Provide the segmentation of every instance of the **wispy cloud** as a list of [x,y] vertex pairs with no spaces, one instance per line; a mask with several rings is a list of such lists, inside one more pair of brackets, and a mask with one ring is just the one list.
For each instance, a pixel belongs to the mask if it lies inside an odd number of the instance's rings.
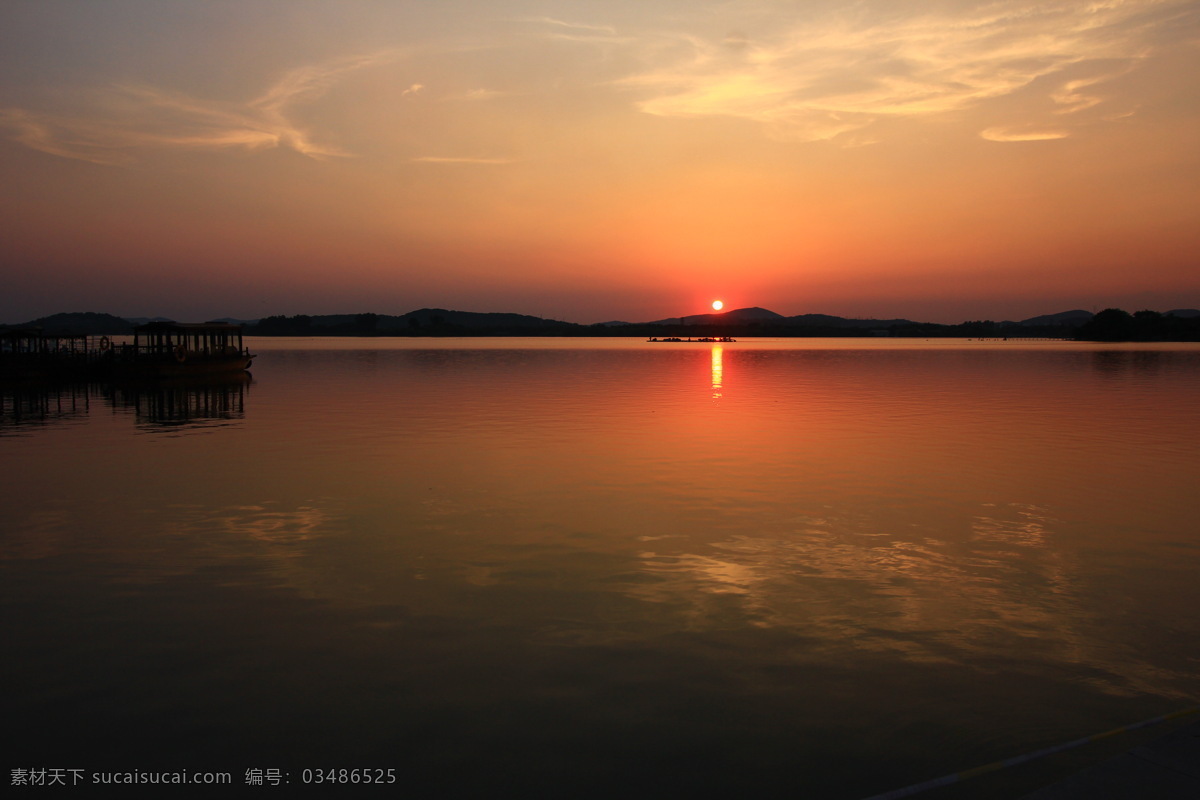
[[509,158],[473,157],[431,156],[425,156],[421,157],[415,157],[410,161],[421,163],[448,164],[468,164],[499,165],[515,163],[515,159]]
[[111,143],[114,133],[101,124],[37,113],[15,108],[0,109],[0,126],[8,130],[10,139],[38,151],[65,158],[84,160],[103,165],[122,165],[131,162],[131,157],[120,148],[113,147]]
[[1071,134],[1064,130],[1041,130],[1031,129],[1023,130],[999,127],[984,129],[980,134],[982,138],[996,142],[1022,142],[1054,140],[1066,138]]
[[[91,113],[55,114],[15,108],[0,109],[0,125],[8,129],[12,139],[44,153],[106,165],[132,164],[138,151],[150,148],[188,150],[255,149],[285,147],[314,159],[349,155],[333,144],[322,142],[293,118],[296,107],[321,97],[348,74],[396,59],[399,53],[387,51],[345,58],[290,70],[258,97],[241,103],[201,99],[157,87],[141,85],[121,85],[96,93],[93,99],[100,109]],[[415,83],[405,94],[421,87]]]
[[470,100],[488,100],[504,96],[508,93],[494,90],[479,88],[467,91],[463,96],[462,94],[463,99]]
[[438,102],[445,103],[471,103],[489,101],[501,98],[513,96],[517,92],[489,89],[480,87],[463,91],[448,92],[438,96]]
[[630,44],[636,41],[633,37],[619,35],[617,29],[612,26],[565,21],[549,17],[523,18],[518,21],[538,26],[542,31],[542,36],[549,39],[596,44]]
[[669,117],[731,116],[760,122],[775,138],[809,141],[832,139],[867,127],[880,118],[918,118],[958,111],[1026,90],[1040,80],[1051,81],[1050,99],[1059,115],[1076,114],[1106,101],[1103,85],[1152,53],[1157,34],[1181,22],[1198,26],[1196,6],[1184,0],[1110,0],[1106,2],[1010,2],[986,4],[966,11],[885,17],[858,3],[850,11],[784,25],[776,35],[756,41],[741,34],[713,42],[690,34],[677,36],[674,56],[654,68],[618,81],[619,85],[645,93],[636,106],[646,113]]
[[1084,91],[1094,87],[1099,87],[1105,83],[1130,72],[1135,66],[1136,62],[1131,60],[1118,70],[1106,72],[1086,78],[1065,81],[1056,89],[1050,93],[1050,97],[1058,106],[1056,114],[1072,114],[1089,109],[1104,102],[1106,98],[1101,91]]
[[615,34],[616,30],[613,26],[573,22],[570,22],[549,17],[536,17],[534,18],[527,18],[523,21],[545,25],[554,28],[560,28],[575,31],[582,31],[593,33]]

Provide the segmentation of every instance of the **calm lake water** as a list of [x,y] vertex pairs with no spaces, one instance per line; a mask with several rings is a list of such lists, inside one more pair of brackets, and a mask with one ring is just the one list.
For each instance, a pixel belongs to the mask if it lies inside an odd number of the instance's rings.
[[833,339],[658,345],[629,340],[460,340],[258,339],[252,380],[197,386],[0,387],[2,657],[6,728],[21,740],[5,750],[5,768],[202,770],[283,769],[297,785],[305,768],[395,769],[398,787],[431,797],[460,793],[614,797],[751,796],[858,798],[1190,706],[1200,694],[1200,455],[1200,346]]

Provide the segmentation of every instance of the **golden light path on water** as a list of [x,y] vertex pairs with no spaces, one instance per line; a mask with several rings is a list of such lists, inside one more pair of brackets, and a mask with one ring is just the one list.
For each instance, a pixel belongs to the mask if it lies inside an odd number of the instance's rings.
[[711,373],[713,394],[713,398],[716,399],[720,397],[724,378],[723,357],[723,348],[720,346],[714,346],[711,351]]

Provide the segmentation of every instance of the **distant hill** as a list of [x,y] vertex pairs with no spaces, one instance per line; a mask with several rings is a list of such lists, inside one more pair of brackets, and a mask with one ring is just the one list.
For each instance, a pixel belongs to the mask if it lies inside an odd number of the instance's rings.
[[380,316],[380,331],[439,326],[456,326],[471,330],[506,328],[511,329],[537,329],[560,328],[565,326],[582,327],[572,323],[546,319],[534,316],[511,313],[483,312],[466,312],[432,308],[425,308],[396,317]]
[[425,308],[399,316],[374,314],[272,316],[261,319],[257,324],[246,327],[246,333],[253,335],[383,336],[408,335],[467,336],[476,335],[577,335],[586,330],[587,326],[512,313],[467,312],[433,308]]
[[125,318],[127,322],[131,323],[133,325],[142,325],[154,322],[178,322],[175,320],[164,317],[138,317],[134,318]]
[[[1095,315],[1080,309],[1038,316],[1017,322],[968,321],[955,325],[915,322],[904,319],[860,319],[813,313],[785,316],[761,307],[747,307],[720,313],[699,314],[638,323],[615,321],[586,325],[514,313],[458,311],[438,308],[425,308],[399,315],[367,313],[353,314],[272,316],[257,320],[242,320],[229,317],[208,321],[241,324],[248,335],[294,336],[661,336],[668,332],[684,335],[810,336],[858,336],[868,334],[902,336],[959,336],[1072,337],[1089,325]],[[12,327],[38,327],[48,334],[122,335],[132,333],[133,326],[155,321],[172,321],[162,317],[123,318],[101,312],[58,313]],[[1162,333],[1150,332],[1144,335],[1169,335],[1191,340],[1191,321],[1200,318],[1200,309],[1178,309],[1166,312],[1136,312],[1144,324],[1153,315],[1164,318]]]
[[205,322],[232,324],[246,326],[258,324],[259,319],[254,319],[250,320],[225,317],[209,320]]
[[51,335],[122,335],[131,333],[133,326],[128,320],[109,314],[93,312],[72,312],[55,314],[30,321],[15,327],[28,327],[39,328],[45,333]]
[[786,318],[776,313],[759,307],[749,307],[725,312],[694,315],[657,320],[641,324],[660,325],[716,325],[767,320],[781,320]]
[[913,325],[912,321],[904,319],[870,319],[848,318],[819,314],[805,314],[785,318],[789,323],[798,325],[874,329],[881,329],[890,327],[894,325]]
[[643,324],[650,325],[703,326],[741,325],[756,323],[761,327],[861,328],[868,329],[880,329],[895,325],[911,325],[911,321],[900,319],[883,320],[873,319],[853,319],[821,314],[805,314],[788,317],[760,307],[750,307],[723,312],[662,319]]
[[1094,315],[1090,312],[1085,310],[1074,310],[1058,313],[1038,316],[1021,321],[1017,324],[1023,326],[1035,326],[1058,325],[1075,327],[1090,321]]

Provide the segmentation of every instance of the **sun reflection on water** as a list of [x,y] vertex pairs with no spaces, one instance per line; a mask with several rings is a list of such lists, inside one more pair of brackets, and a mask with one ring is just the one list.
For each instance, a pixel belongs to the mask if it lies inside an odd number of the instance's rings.
[[722,392],[724,379],[723,360],[723,348],[720,346],[714,346],[711,351],[711,378],[713,394],[713,398],[717,399],[722,396]]

